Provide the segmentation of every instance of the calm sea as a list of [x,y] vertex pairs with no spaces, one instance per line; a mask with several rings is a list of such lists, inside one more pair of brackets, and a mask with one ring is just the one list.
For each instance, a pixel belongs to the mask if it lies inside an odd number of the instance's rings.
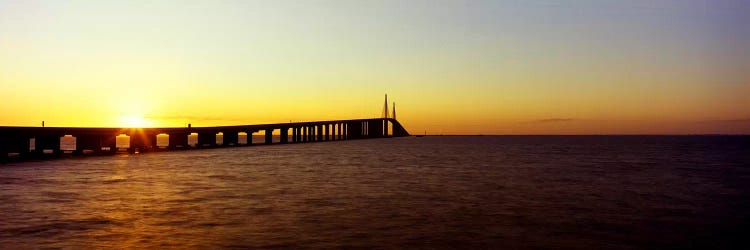
[[77,158],[0,165],[0,249],[51,248],[506,248],[740,248],[748,246],[750,203],[750,136],[456,136],[434,137],[420,137],[366,140]]

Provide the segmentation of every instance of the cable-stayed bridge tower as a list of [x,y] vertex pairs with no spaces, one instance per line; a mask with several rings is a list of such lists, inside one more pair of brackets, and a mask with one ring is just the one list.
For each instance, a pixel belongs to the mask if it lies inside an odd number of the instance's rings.
[[391,120],[395,121],[396,119],[396,106],[395,102],[392,103],[392,107],[390,111],[388,105],[388,98],[386,93],[385,97],[381,118],[384,119],[383,128],[383,130],[387,136],[387,134],[392,134],[397,132],[400,134],[406,133],[404,129],[404,131],[398,130],[400,131],[394,131],[393,133],[389,133],[389,120]]
[[385,119],[389,118],[388,100],[387,95],[386,93],[385,95],[385,99],[383,109],[381,116],[381,118],[385,118]]

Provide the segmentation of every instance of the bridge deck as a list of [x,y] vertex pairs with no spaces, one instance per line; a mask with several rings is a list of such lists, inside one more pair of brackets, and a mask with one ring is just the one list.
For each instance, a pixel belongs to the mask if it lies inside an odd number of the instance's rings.
[[[74,127],[20,127],[0,126],[0,161],[55,157],[62,155],[61,138],[66,136],[75,138],[75,149],[71,150],[75,154],[110,154],[118,152],[117,137],[121,135],[129,135],[129,145],[126,150],[131,153],[182,149],[207,148],[246,145],[251,145],[253,133],[263,131],[266,145],[274,143],[272,134],[277,131],[280,138],[278,143],[296,143],[408,136],[409,134],[397,120],[390,118],[375,118],[371,119],[336,120],[269,124],[240,125],[234,126],[163,128],[96,128]],[[168,134],[168,142],[166,146],[157,144],[157,135]],[[189,135],[197,135],[197,144],[189,144]],[[239,141],[240,133],[246,133],[248,142],[243,143]],[[217,142],[217,133],[222,133],[222,141]]]

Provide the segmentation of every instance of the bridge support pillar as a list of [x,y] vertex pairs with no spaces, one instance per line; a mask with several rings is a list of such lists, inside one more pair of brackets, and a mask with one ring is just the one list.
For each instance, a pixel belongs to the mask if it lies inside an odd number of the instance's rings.
[[284,144],[288,143],[288,129],[290,128],[281,128],[280,131],[280,143]]
[[273,142],[273,137],[272,132],[273,134],[273,129],[266,129],[265,132],[265,144],[272,144]]
[[223,133],[223,146],[237,146],[239,142],[239,136],[237,131],[228,131]]
[[297,130],[296,141],[297,143],[302,142],[302,129],[301,127],[297,127],[296,130]]
[[365,123],[358,121],[355,122],[351,122],[347,123],[347,129],[348,127],[347,136],[348,134],[347,139],[358,139],[362,138],[363,134],[363,124]]
[[383,122],[380,120],[369,120],[371,121],[367,121],[368,134],[368,138],[378,138],[383,137]]
[[297,142],[297,131],[296,127],[292,127],[292,142],[295,143]]
[[136,134],[130,134],[130,146],[128,150],[131,153],[135,153],[136,151],[141,152],[145,152],[150,150],[156,146],[156,134],[134,133]]
[[85,153],[85,150],[91,150],[96,153],[100,152],[102,147],[102,141],[101,137],[97,136],[84,136],[79,135],[75,136],[76,140],[76,147],[75,154],[79,154],[81,155]]
[[20,157],[24,157],[28,156],[31,152],[30,148],[31,146],[31,142],[29,137],[21,136],[9,136],[0,138],[0,159],[8,158],[8,153],[18,153]]
[[9,138],[5,137],[0,137],[0,161],[1,161],[8,158],[9,148],[9,146],[14,145],[9,143]]
[[0,161],[4,160],[4,159],[8,158],[9,148],[10,147],[16,144],[12,144],[9,137],[1,136],[0,137]]
[[40,155],[44,154],[44,150],[52,150],[52,154],[57,155],[61,153],[60,146],[60,135],[53,135],[51,136],[41,136],[35,137],[35,151]]
[[340,124],[341,126],[341,139],[344,140],[348,139],[347,136],[348,132],[346,123],[342,123]]
[[0,161],[4,160],[4,159],[8,158],[7,142],[6,143],[7,138],[1,137],[0,138]]
[[102,147],[107,147],[107,149],[101,149],[100,153],[105,154],[115,154],[117,151],[117,146],[116,139],[118,135],[116,134],[112,134],[114,135],[108,135],[101,138],[102,144],[101,142]]
[[188,134],[186,133],[172,133],[174,134],[169,134],[168,143],[168,148],[171,149],[186,148],[188,145]]
[[324,135],[323,125],[317,125],[317,141],[323,141],[323,135],[324,137],[323,133]]
[[198,133],[198,147],[212,147],[216,146],[216,132],[210,131],[208,132]]
[[354,132],[349,130],[352,130],[352,126],[349,125],[351,124],[347,122],[345,125],[346,140],[347,139],[352,139],[352,132]]

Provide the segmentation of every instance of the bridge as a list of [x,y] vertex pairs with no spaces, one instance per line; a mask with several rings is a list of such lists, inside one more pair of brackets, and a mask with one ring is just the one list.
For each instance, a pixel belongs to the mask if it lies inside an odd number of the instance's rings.
[[[386,116],[382,118],[321,121],[210,127],[206,127],[158,128],[93,128],[71,127],[18,127],[0,126],[0,161],[59,157],[63,155],[91,155],[114,154],[118,152],[140,153],[146,152],[259,145],[253,142],[252,134],[263,132],[264,136],[261,145],[317,142],[409,136],[409,134],[397,120]],[[61,146],[61,140],[75,138],[75,150],[64,150]],[[190,137],[197,138],[197,143],[189,144]],[[123,140],[130,145],[117,147]],[[274,134],[280,137],[274,142]],[[246,136],[244,142],[239,139]],[[168,139],[158,140],[159,137]],[[169,143],[157,143],[160,141]]]

